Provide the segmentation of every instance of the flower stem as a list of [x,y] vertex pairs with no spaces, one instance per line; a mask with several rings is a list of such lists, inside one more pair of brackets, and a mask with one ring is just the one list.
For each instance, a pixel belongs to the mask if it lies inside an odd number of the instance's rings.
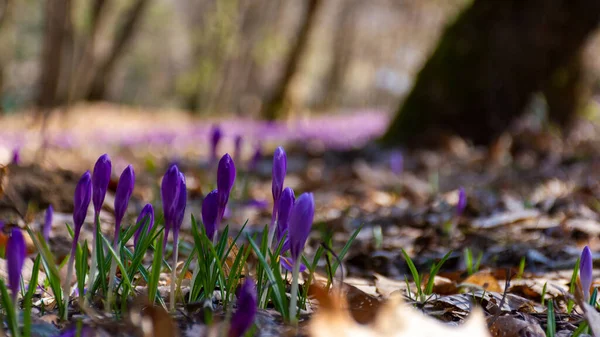
[[68,306],[70,295],[71,281],[76,247],[77,241],[74,241],[67,267],[67,271],[65,283],[63,285],[64,309],[65,307],[63,318],[66,321],[68,317]]
[[[111,268],[109,274],[109,281],[107,298],[106,313],[110,313],[111,308],[113,300],[114,292],[113,294],[113,289],[115,282],[116,275],[116,270],[117,264],[115,259],[113,258],[111,262]],[[113,245],[113,249],[117,254],[118,250],[118,235],[116,235],[114,239]],[[126,271],[122,271],[123,273]]]
[[291,323],[295,325],[297,324],[297,304],[298,286],[298,282],[300,267],[300,257],[295,260],[293,268],[292,278],[291,293],[290,305],[289,309],[290,319]]
[[274,239],[276,227],[276,222],[277,210],[278,210],[277,206],[277,202],[276,200],[273,206],[271,224],[270,222],[268,237],[268,246],[271,250],[272,248],[272,244]]
[[99,231],[100,225],[99,217],[99,213],[96,213],[94,217],[95,224],[93,233],[92,248],[90,265],[90,269],[88,277],[87,287],[86,302],[89,303],[89,299],[92,295],[91,292],[95,279],[96,270],[97,266],[97,261],[96,257],[97,253],[97,232]]
[[170,311],[173,312],[175,311],[175,296],[176,286],[175,288],[177,281],[176,274],[178,255],[178,240],[177,235],[174,235],[173,239],[174,239],[173,262],[172,273],[171,278],[170,301]]

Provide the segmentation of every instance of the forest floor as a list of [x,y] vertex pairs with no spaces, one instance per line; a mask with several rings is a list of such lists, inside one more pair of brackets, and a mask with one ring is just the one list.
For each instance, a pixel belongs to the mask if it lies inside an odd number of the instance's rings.
[[[346,309],[370,336],[385,336],[381,315],[392,322],[388,299],[398,293],[424,313],[448,324],[442,328],[453,329],[468,316],[475,304],[481,307],[493,336],[544,336],[547,329],[547,305],[551,299],[556,310],[556,334],[571,335],[588,314],[578,304],[569,309],[578,299],[570,288],[575,265],[585,244],[594,252],[600,252],[600,140],[596,125],[582,122],[567,139],[525,122],[488,150],[468,145],[460,139],[450,139],[446,148],[437,150],[381,150],[373,140],[384,131],[387,119],[386,113],[372,112],[325,116],[279,124],[258,123],[245,120],[198,120],[176,112],[149,114],[107,106],[95,106],[52,119],[44,137],[26,117],[13,116],[0,122],[12,131],[0,134],[0,160],[8,161],[13,148],[21,148],[21,163],[8,165],[1,180],[0,220],[22,226],[26,224],[39,229],[44,209],[51,203],[56,212],[49,245],[59,259],[69,254],[70,241],[63,222],[69,222],[73,208],[73,191],[79,175],[92,168],[96,157],[108,152],[113,160],[113,178],[101,217],[103,231],[111,238],[114,224],[112,203],[118,174],[128,164],[134,164],[137,180],[128,216],[132,222],[144,204],[161,200],[157,188],[168,164],[176,161],[188,180],[188,206],[182,230],[182,257],[192,244],[190,214],[199,217],[203,196],[214,186],[215,170],[208,160],[210,128],[217,122],[226,134],[218,152],[233,152],[233,136],[241,135],[244,141],[227,222],[235,233],[247,220],[249,232],[261,230],[271,219],[271,168],[273,148],[283,144],[288,154],[288,173],[284,184],[297,192],[312,192],[317,206],[313,228],[305,253],[310,257],[321,244],[322,233],[331,231],[333,251],[338,251],[359,226],[363,226],[344,259],[343,269],[336,277],[348,303],[328,303],[333,310],[321,312],[321,318],[333,323],[320,334],[310,327],[313,315],[319,315],[319,301],[310,301],[299,333],[325,337],[328,331],[353,336],[345,316]],[[433,294],[424,299],[414,298],[418,290],[402,249],[410,256],[425,285],[431,266],[450,253],[433,281]],[[259,312],[257,334],[262,336],[291,334],[274,309]],[[194,311],[184,304],[174,317],[183,335],[198,335]],[[43,316],[38,308],[39,318],[55,331],[64,326],[49,309]],[[114,326],[88,316],[101,335],[114,332]],[[463,187],[468,200],[465,211],[457,214],[458,190]],[[263,155],[253,168],[247,169],[258,143]],[[91,224],[85,224],[81,240],[91,240]],[[325,275],[325,260],[318,264],[317,273]],[[395,336],[410,336],[398,329]]]

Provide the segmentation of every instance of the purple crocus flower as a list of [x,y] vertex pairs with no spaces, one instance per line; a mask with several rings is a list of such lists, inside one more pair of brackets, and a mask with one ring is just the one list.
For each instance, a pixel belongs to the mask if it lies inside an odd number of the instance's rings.
[[91,180],[91,175],[89,171],[86,171],[82,176],[79,181],[76,187],[74,197],[74,212],[73,212],[74,230],[75,234],[74,239],[75,244],[78,239],[80,230],[85,220],[87,213],[88,208],[91,200],[92,189]]
[[210,142],[211,148],[211,163],[212,163],[216,162],[218,145],[222,136],[222,132],[219,126],[218,125],[214,125],[211,131],[211,138]]
[[15,165],[19,165],[21,161],[20,156],[20,147],[19,149],[18,147],[13,149],[11,163]]
[[234,140],[234,161],[239,163],[241,159],[242,142],[242,138],[241,135],[236,135],[236,136]]
[[135,174],[132,166],[128,165],[122,173],[119,180],[116,191],[115,196],[114,204],[115,222],[115,242],[118,238],[121,223],[127,209],[130,198],[134,189],[135,181]]
[[300,257],[304,249],[305,244],[308,238],[313,223],[315,207],[313,193],[302,193],[296,200],[290,215],[288,230],[288,233],[290,245],[290,252],[293,260],[297,261]]
[[169,232],[173,224],[176,209],[180,192],[180,188],[179,184],[180,180],[179,175],[179,170],[176,164],[172,164],[167,170],[161,182],[161,197],[163,205],[163,211],[165,222],[165,233],[163,245],[166,245]]
[[[74,210],[73,214],[74,228],[74,235],[69,260],[67,266],[67,273],[66,282],[63,283],[63,295],[65,308],[67,307],[70,294],[71,278],[76,250],[78,240],[83,223],[84,223],[92,196],[92,188],[91,175],[89,171],[86,171],[80,179],[76,187],[74,197]],[[67,311],[65,311],[63,319],[67,319]]]
[[147,232],[150,232],[154,225],[154,210],[152,204],[149,203],[144,206],[139,215],[136,222],[139,226],[134,235],[134,246],[138,247],[137,246],[139,239],[141,236],[142,231],[145,225],[147,228]]
[[[277,205],[283,189],[284,181],[287,170],[287,157],[283,147],[279,146],[275,150],[273,158],[272,177],[272,193],[275,205]],[[276,206],[274,207],[274,211],[276,211]]]
[[261,159],[262,158],[262,154],[261,145],[259,144],[257,144],[255,150],[255,151],[248,165],[248,170],[251,171],[255,171],[258,165],[258,163]]
[[460,187],[458,191],[458,201],[456,207],[456,214],[457,216],[461,216],[465,209],[467,205],[467,199],[465,191],[463,187]]
[[244,282],[237,294],[237,311],[233,314],[229,331],[229,337],[241,337],[252,326],[257,310],[257,291],[254,282],[247,276]]
[[99,157],[95,164],[92,176],[92,180],[93,194],[92,198],[95,212],[95,217],[97,217],[100,212],[101,208],[103,204],[110,180],[112,165],[110,158],[107,154],[103,154],[103,155]]
[[86,325],[82,326],[81,330],[79,334],[77,332],[78,329],[76,325],[71,326],[73,327],[68,328],[65,330],[60,334],[55,336],[56,337],[74,337],[78,336],[83,337],[94,336],[93,331],[91,327]]
[[6,258],[9,287],[12,292],[12,299],[15,303],[20,287],[20,281],[22,269],[26,255],[26,248],[23,234],[19,228],[13,228],[11,235],[6,245]]
[[179,172],[179,195],[178,197],[174,215],[173,232],[173,237],[175,241],[175,244],[177,244],[177,240],[180,229],[184,218],[187,200],[186,180],[183,172]]
[[590,297],[590,290],[593,280],[592,276],[593,266],[593,260],[591,251],[588,246],[585,246],[581,254],[580,261],[579,269],[580,277],[580,281],[585,301],[588,302]]
[[295,200],[295,195],[293,189],[288,187],[283,190],[280,200],[279,200],[277,228],[277,240],[280,241],[284,235],[288,228],[289,217],[291,213]]
[[[293,259],[279,255],[280,263],[280,265],[285,269],[290,272],[293,272],[294,262],[295,262]],[[302,263],[300,263],[300,264],[299,272],[303,272],[308,268]],[[288,243],[288,241],[285,242]]]
[[224,213],[229,197],[231,191],[235,182],[236,172],[235,164],[229,154],[225,154],[219,162],[217,174],[217,189],[218,193],[219,213],[218,219],[217,226],[219,225],[223,217]]
[[389,162],[390,168],[393,173],[397,175],[401,174],[403,172],[404,160],[402,153],[399,151],[393,151],[390,155]]
[[218,195],[218,190],[213,190],[205,196],[202,204],[202,208],[201,212],[203,225],[204,225],[207,237],[212,241],[214,240],[214,236],[218,229],[217,226],[217,222],[219,210]]
[[49,205],[45,212],[44,223],[42,231],[43,237],[47,242],[52,228],[53,218],[53,209],[52,205]]

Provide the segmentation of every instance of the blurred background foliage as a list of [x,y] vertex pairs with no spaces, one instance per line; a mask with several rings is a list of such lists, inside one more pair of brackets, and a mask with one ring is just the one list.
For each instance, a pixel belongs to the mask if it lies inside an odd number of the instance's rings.
[[[234,112],[257,116],[266,104],[271,104],[283,87],[283,101],[295,111],[374,107],[392,110],[409,90],[415,75],[431,50],[444,27],[470,1],[460,0],[327,0],[305,1],[249,0],[0,0],[2,19],[0,29],[1,107],[4,114],[34,106],[49,107],[85,100],[106,100],[122,104],[158,108],[179,108],[202,113]],[[295,55],[295,64],[289,75],[290,61]],[[299,41],[302,34],[306,35],[305,41]]]

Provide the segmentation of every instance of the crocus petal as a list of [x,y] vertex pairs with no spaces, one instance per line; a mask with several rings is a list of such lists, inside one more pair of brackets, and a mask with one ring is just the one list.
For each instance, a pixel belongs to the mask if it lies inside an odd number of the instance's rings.
[[20,280],[22,269],[26,255],[26,248],[23,234],[19,228],[13,228],[11,235],[6,245],[6,258],[9,287],[12,291],[13,301],[16,297],[20,288]]
[[115,221],[116,225],[115,228],[115,232],[118,236],[119,227],[127,209],[130,198],[134,189],[135,181],[135,174],[132,166],[128,165],[122,173],[119,180],[116,191],[115,196],[114,205]]
[[79,181],[76,187],[74,197],[74,208],[73,217],[75,233],[75,237],[78,237],[78,234],[85,220],[87,213],[88,208],[91,200],[92,189],[91,180],[91,175],[89,171],[86,171],[82,176]]
[[[280,265],[286,270],[290,272],[293,272],[293,268],[295,261],[291,258],[283,257],[285,256],[281,256],[279,257],[280,261]],[[306,270],[306,266],[304,264],[300,263],[300,267],[299,271],[302,272],[304,272]]]
[[315,207],[313,193],[303,193],[295,202],[290,217],[288,229],[290,244],[290,251],[293,259],[298,259],[302,253],[307,239],[310,233],[313,221]]
[[459,217],[463,213],[466,207],[467,203],[467,199],[466,194],[464,188],[460,187],[458,191],[458,200],[456,208],[456,213]]
[[274,201],[278,202],[281,195],[283,189],[284,181],[287,170],[287,157],[283,147],[279,146],[275,150],[273,158],[272,177],[272,193]]
[[45,213],[44,224],[42,232],[43,236],[46,241],[48,241],[50,233],[52,228],[53,218],[53,209],[52,205],[49,205]]
[[213,190],[205,196],[204,200],[202,204],[202,209],[201,211],[203,224],[208,238],[213,240],[215,234],[218,229],[216,227],[217,223],[218,211],[219,206],[218,203],[218,190]]
[[110,181],[112,165],[110,158],[107,154],[102,154],[104,155],[100,156],[95,164],[92,176],[93,195],[92,198],[95,211],[97,215],[100,212]]
[[142,232],[145,225],[147,228],[147,232],[150,232],[154,225],[154,210],[152,205],[148,203],[144,206],[137,219],[136,224],[139,226],[134,235],[134,244],[136,247]]
[[236,311],[232,316],[229,332],[229,337],[240,337],[252,326],[257,310],[257,304],[258,306],[256,288],[253,280],[247,277],[238,292],[237,307]]
[[179,174],[179,194],[175,211],[174,218],[174,224],[173,228],[174,238],[177,238],[181,226],[184,218],[187,200],[187,193],[185,175],[181,172]]
[[580,272],[580,280],[584,296],[586,303],[589,299],[590,295],[590,290],[593,280],[592,276],[593,266],[593,260],[591,251],[588,246],[585,246],[582,252],[580,259],[579,274]]
[[176,164],[172,164],[167,170],[161,182],[161,197],[163,205],[163,211],[165,222],[165,233],[164,242],[166,243],[170,229],[172,225],[173,219],[179,196],[179,170]]
[[226,206],[228,201],[229,195],[233,187],[235,181],[236,171],[234,163],[232,159],[229,154],[225,154],[219,162],[217,174],[217,188],[219,196],[219,206],[222,213]]
[[277,238],[279,241],[283,237],[283,233],[287,230],[288,226],[289,218],[295,201],[295,197],[293,189],[288,187],[283,190],[279,202],[279,206],[277,209],[278,213],[277,218]]

